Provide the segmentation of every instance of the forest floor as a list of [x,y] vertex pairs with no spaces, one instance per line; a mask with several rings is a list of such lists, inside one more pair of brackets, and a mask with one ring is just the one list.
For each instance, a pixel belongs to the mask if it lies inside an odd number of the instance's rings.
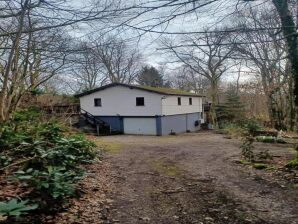
[[103,223],[140,224],[144,223],[161,224],[172,224],[179,223],[188,224],[195,223],[202,224],[215,223],[222,224],[251,223],[298,224],[298,173],[280,168],[289,160],[294,157],[294,151],[290,149],[291,145],[283,144],[255,143],[256,150],[268,149],[273,158],[271,165],[272,169],[258,170],[248,165],[241,164],[240,145],[240,141],[235,139],[228,139],[224,136],[210,131],[201,131],[203,132],[160,137],[152,136],[129,136],[125,135],[100,137],[94,139],[107,147],[107,152],[102,162],[90,166],[90,174],[83,185],[86,193],[81,200],[76,202],[69,211],[55,218],[55,223]]

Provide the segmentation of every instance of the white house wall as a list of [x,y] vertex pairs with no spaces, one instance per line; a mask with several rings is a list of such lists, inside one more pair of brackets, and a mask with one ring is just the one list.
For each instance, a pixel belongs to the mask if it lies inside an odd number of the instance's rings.
[[[191,113],[202,112],[202,98],[200,97],[192,97],[180,96],[181,97],[181,105],[178,105],[178,96],[164,96],[162,100],[162,115],[169,115],[182,114]],[[192,105],[189,105],[189,98],[192,98]]]
[[[95,116],[118,116],[116,115],[125,116],[153,116],[161,114],[161,99],[162,95],[136,89],[131,89],[126,87],[118,86],[114,86],[91,94],[80,97],[80,102],[81,108],[87,111]],[[136,97],[144,97],[145,101],[145,106],[136,106]],[[100,107],[94,107],[94,98],[101,98],[102,106]]]

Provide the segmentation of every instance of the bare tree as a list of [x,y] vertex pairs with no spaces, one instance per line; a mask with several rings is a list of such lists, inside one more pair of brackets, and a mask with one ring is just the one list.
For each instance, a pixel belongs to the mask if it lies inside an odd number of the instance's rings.
[[[286,129],[286,118],[289,116],[288,111],[292,111],[292,102],[286,100],[285,96],[289,94],[289,81],[290,77],[287,67],[288,62],[286,49],[284,41],[281,40],[282,36],[281,34],[276,34],[274,30],[260,30],[257,32],[251,33],[243,32],[237,37],[240,43],[243,39],[251,41],[251,44],[245,44],[237,45],[236,49],[240,52],[240,56],[247,59],[250,63],[250,66],[259,74],[265,95],[267,99],[267,106],[271,123],[278,129]],[[249,12],[247,10],[243,16],[247,18],[239,25],[243,27],[253,27],[258,28],[264,26],[269,27],[276,26],[279,22],[276,18],[275,14],[271,12],[254,10],[251,8]]]
[[72,1],[48,0],[50,1],[34,0],[4,0],[0,2],[1,13],[0,11],[0,61],[0,122],[8,119],[10,115],[17,107],[20,100],[25,93],[38,87],[60,72],[64,67],[67,61],[67,56],[70,51],[68,43],[70,38],[68,33],[70,26],[81,23],[95,20],[102,21],[107,17],[111,18],[115,11],[106,10],[114,5],[107,1],[103,4],[97,4],[96,7],[90,5],[85,7],[75,7]]
[[141,54],[139,53],[137,48],[133,47],[127,45],[123,39],[117,38],[113,36],[108,36],[107,38],[96,40],[92,42],[94,48],[97,56],[104,68],[106,76],[108,77],[108,81],[114,83],[114,82],[123,83],[130,83],[134,81],[139,72],[141,68]]
[[71,69],[71,77],[75,80],[76,84],[72,88],[75,92],[79,92],[89,90],[103,85],[107,82],[108,78],[105,73],[105,68],[97,54],[96,51],[92,48],[91,43],[86,42],[81,42],[77,53],[76,51],[73,60],[73,65]]
[[191,92],[194,92],[198,94],[206,94],[210,86],[210,84],[207,78],[197,73],[193,70],[191,69],[187,66],[183,65],[171,72],[172,75],[169,78],[174,87]]
[[[198,15],[211,14],[215,16],[209,20],[214,21],[213,25],[222,22],[223,25],[231,15],[237,11],[251,6],[257,9],[262,9],[263,5],[269,10],[276,10],[279,23],[274,27],[268,27],[264,26],[256,28],[254,27],[248,27],[244,28],[240,27],[235,27],[228,30],[210,30],[209,33],[225,33],[227,32],[236,34],[237,32],[242,31],[253,33],[262,30],[271,30],[277,33],[282,33],[282,37],[285,41],[291,72],[292,80],[294,84],[293,91],[294,94],[296,107],[298,106],[298,53],[297,16],[298,5],[297,1],[289,0],[275,0],[267,1],[245,0],[238,1],[210,0],[195,0],[191,1],[185,0],[170,1],[172,0],[158,1],[148,0],[150,1],[140,1],[126,8],[128,17],[127,20],[121,23],[122,26],[128,27],[138,32],[142,35],[149,32],[151,33],[169,35],[180,35],[203,34],[204,32],[199,29],[201,25],[198,22],[198,25],[185,26],[186,28],[170,30],[173,24],[177,26],[180,18],[190,18],[190,20],[196,17],[199,21],[200,16]],[[245,38],[244,42],[249,44],[250,40]],[[224,13],[223,7],[226,9]],[[228,10],[230,9],[234,9],[234,11]],[[295,112],[297,114],[297,107]]]
[[233,45],[228,46],[223,44],[224,42],[229,40],[229,36],[225,34],[215,33],[210,33],[206,32],[204,35],[188,36],[183,39],[184,44],[180,47],[175,44],[169,43],[164,41],[165,47],[168,51],[172,53],[181,62],[190,69],[199,74],[207,78],[209,81],[211,89],[211,99],[212,103],[211,110],[212,123],[216,126],[216,118],[215,107],[218,103],[218,87],[219,81],[222,75],[233,65],[229,65],[227,62],[233,51]]

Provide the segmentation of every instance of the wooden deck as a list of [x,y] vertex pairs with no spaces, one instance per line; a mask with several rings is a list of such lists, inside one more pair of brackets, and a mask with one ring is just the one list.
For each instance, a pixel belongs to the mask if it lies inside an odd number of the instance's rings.
[[80,105],[78,104],[69,104],[67,105],[58,105],[48,106],[44,106],[41,108],[46,114],[57,115],[66,115],[70,116],[79,115],[80,113]]

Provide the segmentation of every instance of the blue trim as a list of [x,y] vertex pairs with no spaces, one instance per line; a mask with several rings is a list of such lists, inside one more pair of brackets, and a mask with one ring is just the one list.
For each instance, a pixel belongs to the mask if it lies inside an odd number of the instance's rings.
[[120,121],[120,132],[124,133],[124,118],[123,117],[119,117]]
[[162,136],[162,121],[161,116],[156,116],[156,135],[158,136]]
[[199,126],[195,126],[195,121],[200,121],[201,117],[199,112],[197,113],[192,113],[176,115],[170,115],[162,116],[158,115],[154,116],[94,116],[102,120],[110,125],[113,131],[117,131],[121,133],[124,133],[124,118],[155,118],[156,124],[156,135],[158,136],[167,135],[173,132],[179,133],[186,132],[187,130],[191,131],[195,131],[199,129]]
[[114,117],[112,118],[116,117],[129,118],[156,118],[154,117],[158,116],[160,115],[145,116],[139,116],[137,115],[133,116],[119,115],[108,115],[110,116],[106,115],[93,115],[96,117]]

